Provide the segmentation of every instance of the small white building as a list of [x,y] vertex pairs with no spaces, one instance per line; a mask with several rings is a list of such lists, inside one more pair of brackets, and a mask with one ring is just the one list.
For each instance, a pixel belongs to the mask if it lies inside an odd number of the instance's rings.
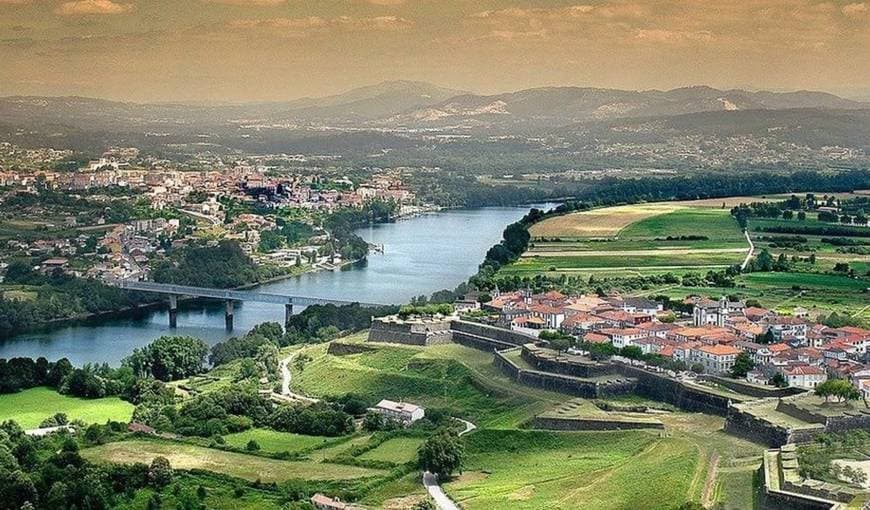
[[387,418],[400,422],[407,426],[418,420],[422,419],[426,413],[422,407],[413,404],[402,402],[396,402],[385,399],[379,402],[372,410]]

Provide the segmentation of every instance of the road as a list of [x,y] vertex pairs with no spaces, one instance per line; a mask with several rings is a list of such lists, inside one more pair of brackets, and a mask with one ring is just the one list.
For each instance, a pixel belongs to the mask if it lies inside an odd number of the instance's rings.
[[277,399],[286,401],[289,400],[301,401],[309,403],[316,403],[320,400],[291,392],[290,387],[292,376],[289,366],[293,359],[298,353],[297,352],[280,361],[279,366],[282,376],[282,389],[280,394],[273,393],[273,398],[277,397]]
[[749,250],[746,257],[741,265],[741,270],[745,270],[750,261],[754,251],[754,245],[749,234],[748,229],[744,230],[745,237],[749,245]]
[[[423,484],[429,494],[433,499],[440,510],[459,510],[459,508],[446,494],[440,486],[438,482],[438,476],[425,470],[422,478]],[[461,422],[465,425],[465,429],[458,434],[460,436],[464,435],[476,429],[476,425],[469,421],[454,417],[455,420]]]

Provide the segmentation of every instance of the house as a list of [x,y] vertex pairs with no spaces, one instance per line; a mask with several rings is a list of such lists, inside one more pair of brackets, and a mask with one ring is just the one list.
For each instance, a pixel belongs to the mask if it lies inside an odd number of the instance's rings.
[[396,402],[385,399],[379,402],[372,410],[380,414],[386,418],[400,422],[407,426],[424,417],[425,413],[423,408],[413,404],[401,402]]
[[782,367],[778,370],[786,379],[789,385],[795,387],[812,389],[827,380],[826,372],[821,367],[800,364],[786,366]]
[[711,373],[716,374],[729,372],[733,366],[737,356],[741,351],[735,347],[726,345],[702,345],[692,348],[689,353],[689,361],[692,365],[697,363],[703,365],[705,373]]
[[529,311],[533,317],[539,318],[543,320],[547,329],[558,329],[565,317],[565,313],[561,308],[547,304],[538,304],[529,307]]
[[317,510],[346,510],[350,508],[347,504],[343,503],[339,498],[331,498],[320,493],[317,493],[309,499],[311,503]]
[[637,313],[655,316],[659,312],[663,310],[662,304],[656,302],[643,297],[627,297],[622,299],[618,298],[608,300],[613,306],[629,313]]
[[788,338],[792,338],[802,342],[807,338],[808,324],[806,320],[797,317],[785,316],[775,316],[767,319],[768,326],[774,337],[777,341],[782,341]]
[[634,345],[634,341],[649,336],[649,335],[646,331],[636,328],[610,328],[601,330],[598,332],[609,337],[614,346],[620,349],[629,346]]

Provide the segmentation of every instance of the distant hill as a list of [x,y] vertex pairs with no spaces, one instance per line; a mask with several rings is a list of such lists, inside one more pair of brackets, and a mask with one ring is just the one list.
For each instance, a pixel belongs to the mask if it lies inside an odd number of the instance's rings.
[[451,98],[439,104],[411,111],[389,119],[385,123],[424,126],[441,126],[461,124],[476,126],[556,126],[589,121],[625,118],[669,116],[712,111],[774,110],[802,108],[831,109],[857,109],[870,108],[870,104],[844,99],[830,94],[817,92],[792,92],[788,93],[750,92],[739,90],[719,90],[708,87],[681,88],[668,91],[630,91],[607,89],[567,87],[529,89],[511,93],[486,96],[466,95]]

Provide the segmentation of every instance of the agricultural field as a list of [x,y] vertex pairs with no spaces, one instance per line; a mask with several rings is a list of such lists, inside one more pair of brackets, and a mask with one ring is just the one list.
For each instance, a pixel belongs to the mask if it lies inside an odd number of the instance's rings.
[[223,436],[227,445],[235,448],[244,449],[251,440],[255,441],[259,446],[261,451],[268,453],[295,453],[322,447],[335,443],[337,439],[318,436],[310,436],[284,432],[280,432],[267,429],[260,429],[257,428]]
[[179,442],[150,440],[132,440],[110,443],[81,450],[82,457],[96,462],[131,463],[140,463],[149,464],[156,456],[162,456],[168,459],[174,468],[183,470],[202,469],[251,481],[278,482],[296,478],[303,478],[309,480],[346,480],[371,477],[384,476],[385,471],[346,465],[307,461],[288,461],[214,449]]
[[102,424],[109,420],[125,422],[130,420],[133,410],[133,405],[116,397],[109,397],[98,399],[84,399],[63,395],[52,389],[39,387],[11,394],[0,395],[0,422],[8,420],[14,420],[24,429],[36,428],[45,419],[57,413],[65,413],[70,420],[81,420],[87,423],[97,423]]
[[532,238],[529,248],[518,261],[500,270],[501,275],[531,276],[537,274],[583,276],[632,276],[665,272],[680,273],[724,268],[743,262],[750,246],[736,220],[731,217],[729,209],[705,203],[685,202],[671,202],[620,206],[584,211],[547,219],[529,228]]
[[423,442],[423,438],[405,437],[398,437],[386,441],[374,448],[357,457],[362,460],[369,460],[387,462],[395,464],[403,464],[414,461],[417,455],[417,449]]

